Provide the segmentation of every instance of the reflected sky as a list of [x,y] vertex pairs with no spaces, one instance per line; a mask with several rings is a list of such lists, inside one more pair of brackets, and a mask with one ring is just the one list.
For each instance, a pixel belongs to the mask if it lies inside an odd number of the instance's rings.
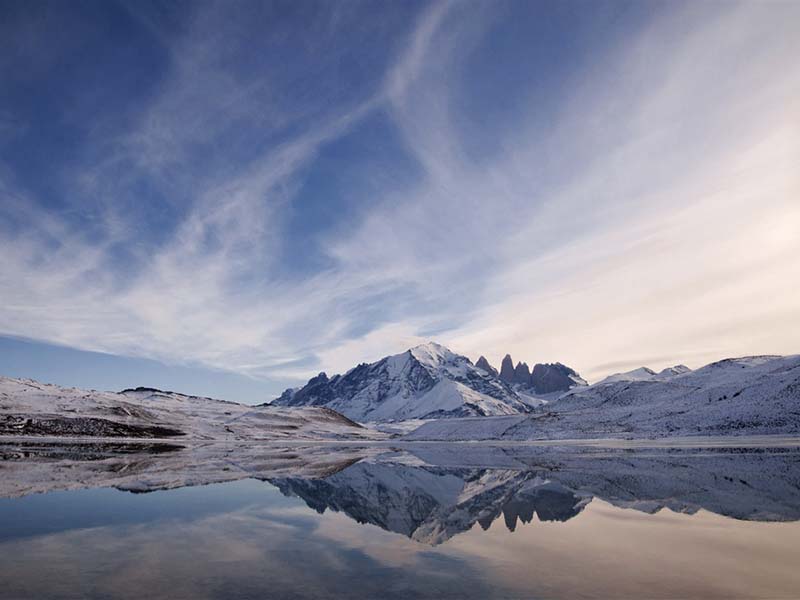
[[[175,487],[145,493],[98,487],[0,498],[0,598],[147,598],[359,597],[363,598],[454,597],[795,598],[800,587],[800,532],[797,451],[621,452],[560,453],[555,449],[483,449],[481,455],[463,449],[460,463],[440,449],[436,465],[429,449],[375,452],[355,463],[350,455],[342,466],[323,473],[305,466],[272,476]],[[156,455],[152,461],[176,461],[182,450]],[[7,466],[14,461],[0,461],[3,476],[20,476]],[[126,454],[127,465],[136,465],[143,459]],[[90,462],[103,462],[95,451]],[[80,473],[71,454],[72,472]]]

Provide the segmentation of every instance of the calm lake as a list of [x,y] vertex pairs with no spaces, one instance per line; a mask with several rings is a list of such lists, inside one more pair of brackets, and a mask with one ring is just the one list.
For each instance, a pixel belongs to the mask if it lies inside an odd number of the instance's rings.
[[393,447],[311,446],[274,447],[54,444],[22,442],[0,444],[0,598],[75,598],[446,598],[800,598],[800,448],[790,443],[774,447],[622,448],[448,444]]

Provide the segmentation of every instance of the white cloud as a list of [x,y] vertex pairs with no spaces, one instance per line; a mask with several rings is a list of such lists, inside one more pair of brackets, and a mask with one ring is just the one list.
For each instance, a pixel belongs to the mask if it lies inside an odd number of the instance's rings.
[[[800,51],[795,5],[695,5],[666,17],[592,60],[592,70],[571,82],[553,133],[543,138],[535,126],[535,105],[496,154],[475,161],[461,147],[463,116],[452,95],[464,73],[458,66],[481,34],[484,12],[442,2],[428,9],[380,88],[353,104],[337,104],[324,111],[299,106],[290,115],[262,104],[270,78],[238,80],[217,63],[204,26],[174,48],[174,70],[134,128],[121,137],[111,162],[138,157],[136,163],[169,190],[193,200],[169,242],[137,248],[137,268],[121,276],[110,256],[116,244],[136,248],[136,233],[114,209],[105,214],[107,236],[95,240],[27,200],[22,186],[0,171],[5,216],[34,225],[0,234],[0,332],[95,350],[197,364],[259,376],[305,377],[322,369],[334,372],[412,345],[433,328],[457,351],[496,359],[507,352],[527,361],[561,360],[596,378],[613,362],[635,366],[645,356],[695,365],[724,355],[798,351],[800,312],[800,204],[799,74],[794,63]],[[300,279],[281,275],[285,214],[318,151],[379,110],[389,115],[423,174],[413,186],[381,188],[370,209],[346,230],[322,241],[334,267]],[[164,183],[165,174],[196,144],[207,144],[243,119],[271,131],[310,116],[306,126],[267,145],[244,164],[216,160],[194,180]],[[78,177],[87,192],[112,198],[114,172],[103,163]],[[186,99],[208,94],[207,103],[194,106]]]

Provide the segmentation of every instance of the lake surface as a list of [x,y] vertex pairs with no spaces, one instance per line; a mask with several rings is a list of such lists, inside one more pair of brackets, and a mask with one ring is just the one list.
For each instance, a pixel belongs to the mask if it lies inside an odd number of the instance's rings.
[[774,447],[634,448],[499,446],[456,444],[405,446],[186,446],[16,443],[0,445],[0,598],[312,598],[333,596],[353,598],[562,598],[800,598],[800,449],[790,443]]

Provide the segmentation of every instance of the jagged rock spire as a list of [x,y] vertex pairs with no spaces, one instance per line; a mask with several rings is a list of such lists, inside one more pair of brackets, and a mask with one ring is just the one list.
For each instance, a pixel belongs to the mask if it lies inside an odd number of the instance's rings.
[[514,370],[514,382],[518,384],[526,385],[530,385],[531,375],[529,367],[525,362],[519,362]]
[[502,361],[500,372],[499,376],[501,380],[509,384],[514,383],[514,368],[513,361],[510,354],[506,354]]

